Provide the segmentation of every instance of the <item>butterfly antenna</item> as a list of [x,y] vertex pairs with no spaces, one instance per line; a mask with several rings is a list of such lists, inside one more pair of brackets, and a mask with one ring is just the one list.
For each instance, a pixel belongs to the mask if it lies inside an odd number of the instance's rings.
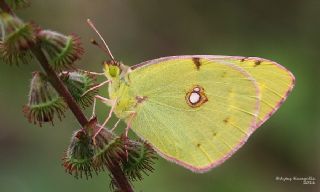
[[95,31],[103,43],[104,45],[104,47],[100,46],[100,44],[98,44],[95,40],[91,40],[91,43],[97,46],[109,55],[112,60],[115,61],[115,60],[106,42],[97,29],[93,23],[90,19],[87,19],[87,22],[91,28]]

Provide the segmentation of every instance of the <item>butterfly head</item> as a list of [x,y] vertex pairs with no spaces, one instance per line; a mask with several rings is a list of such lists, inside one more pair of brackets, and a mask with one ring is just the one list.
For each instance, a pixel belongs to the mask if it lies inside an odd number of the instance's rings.
[[112,60],[110,61],[105,61],[103,65],[104,73],[107,78],[111,80],[114,79],[119,79],[123,77],[127,72],[129,68],[130,67],[126,66],[120,62],[118,61]]

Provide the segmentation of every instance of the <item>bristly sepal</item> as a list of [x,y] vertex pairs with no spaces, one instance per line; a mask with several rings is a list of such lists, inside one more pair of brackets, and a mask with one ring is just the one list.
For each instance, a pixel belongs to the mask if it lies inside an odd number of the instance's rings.
[[94,160],[96,165],[105,166],[108,170],[112,167],[115,162],[117,163],[125,161],[126,157],[126,147],[125,140],[121,137],[119,137],[115,135],[109,130],[105,128],[102,128],[93,140],[95,144],[95,158]]
[[[63,165],[66,171],[77,178],[82,178],[84,174],[86,178],[93,177],[92,171],[97,174],[106,168],[110,170],[111,166],[122,161],[125,157],[125,153],[123,140],[115,135],[110,131],[104,128],[101,129],[100,125],[97,124],[96,118],[92,118],[89,122],[87,126],[76,132],[73,136],[70,144],[63,160]],[[97,131],[99,131],[97,135],[94,136]]]
[[30,2],[29,0],[6,0],[6,2],[10,7],[10,8],[14,10],[24,8],[29,7],[31,3]]
[[55,71],[61,71],[65,69],[74,69],[73,65],[75,61],[80,59],[84,52],[84,50],[81,44],[80,39],[78,36],[74,35],[69,35],[67,36],[54,31],[46,30],[42,30],[38,32],[38,37],[40,41],[42,49],[45,51],[51,62],[52,66],[53,67]]
[[98,91],[99,90],[95,89],[89,90],[96,85],[96,77],[90,74],[83,72],[73,71],[75,72],[64,72],[60,73],[60,77],[63,82],[66,86],[72,95],[75,100],[83,109],[90,106],[93,103],[95,95],[97,95]]
[[30,87],[28,104],[24,105],[23,111],[30,123],[39,124],[37,125],[42,126],[42,123],[51,122],[53,125],[53,120],[56,115],[60,120],[61,120],[67,107],[65,103],[61,97],[59,97],[55,91],[48,82],[45,75],[40,72],[34,72]]
[[75,132],[73,136],[70,144],[63,159],[63,165],[65,169],[65,171],[72,175],[76,178],[81,178],[85,175],[86,179],[91,178],[92,178],[93,174],[93,171],[96,175],[97,174],[101,171],[101,167],[97,166],[95,166],[93,161],[94,155],[94,145],[92,144],[92,140],[90,136],[85,132],[86,131],[82,129],[76,132]]
[[31,48],[35,45],[36,41],[36,30],[35,26],[29,23],[25,23],[15,16],[5,13],[1,13],[0,16],[2,23],[3,30],[2,31],[2,37],[0,43],[0,57],[5,63],[14,64],[29,63],[33,57],[31,52]]
[[[121,191],[119,186],[114,177],[115,172],[114,174],[115,167],[119,166],[120,165],[127,160],[127,154],[128,142],[127,138],[123,137],[119,137],[115,135],[110,131],[104,128],[99,131],[98,135],[94,138],[95,148],[95,155],[96,153],[94,160],[96,165],[100,167],[105,167],[108,171],[109,169],[109,176],[111,179],[110,184],[109,186],[112,191]],[[118,168],[122,170],[121,166]],[[127,177],[126,175],[123,176]]]
[[158,159],[156,153],[148,143],[140,140],[138,141],[131,141],[132,140],[128,141],[130,142],[128,149],[128,156],[127,161],[123,161],[123,170],[130,180],[134,181],[143,179],[143,174],[147,175],[155,169],[153,167],[154,163],[154,160]]

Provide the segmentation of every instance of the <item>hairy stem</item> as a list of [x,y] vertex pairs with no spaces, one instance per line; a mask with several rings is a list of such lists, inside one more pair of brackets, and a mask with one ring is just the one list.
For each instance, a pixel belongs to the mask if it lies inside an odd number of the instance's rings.
[[124,175],[122,170],[119,164],[114,164],[114,161],[111,166],[110,164],[109,166],[109,170],[111,173],[113,177],[113,178],[117,183],[117,187],[121,189],[121,192],[133,192],[133,190],[126,176]]
[[[80,107],[75,101],[71,94],[57,75],[49,63],[39,44],[40,43],[36,43],[31,50],[34,55],[43,69],[46,73],[49,81],[55,89],[64,100],[82,127],[88,126],[89,121],[86,117],[82,111]],[[120,166],[119,162],[113,162],[113,165],[110,171],[120,190],[124,192],[134,192],[128,180]],[[15,14],[4,0],[0,0],[0,7],[3,12],[6,12],[12,15],[16,15]]]

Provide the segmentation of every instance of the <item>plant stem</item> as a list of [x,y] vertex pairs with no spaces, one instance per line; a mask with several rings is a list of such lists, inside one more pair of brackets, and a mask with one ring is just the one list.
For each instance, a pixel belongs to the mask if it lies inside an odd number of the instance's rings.
[[5,1],[6,0],[0,0],[0,7],[4,13],[5,12],[6,12],[12,15],[16,15],[15,14],[10,7]]
[[[89,122],[81,110],[79,106],[75,101],[70,93],[59,78],[48,62],[47,58],[45,56],[40,47],[36,44],[32,49],[32,51],[35,56],[46,73],[49,81],[56,90],[65,101],[73,113],[74,115],[82,126],[83,127],[87,126]],[[112,163],[113,163],[109,170],[113,176],[114,180],[117,182],[117,186],[124,192],[133,192],[133,190],[127,178],[123,172],[118,162],[113,161]]]
[[121,189],[121,192],[133,192],[133,190],[126,176],[124,175],[122,170],[118,163],[115,164],[114,160],[108,167],[108,168],[112,175],[114,180],[117,182],[117,187]]
[[[69,91],[65,86],[51,66],[48,61],[48,60],[42,50],[39,43],[37,43],[30,49],[47,75],[49,81],[55,89],[64,100],[82,127],[88,126],[89,121],[84,114],[79,106],[74,99]],[[128,180],[120,166],[119,162],[113,162],[113,166],[109,170],[113,176],[114,179],[117,183],[117,185],[121,191],[126,192],[134,192]],[[1,10],[15,16],[15,14],[9,6],[4,0],[0,0],[0,6]]]

